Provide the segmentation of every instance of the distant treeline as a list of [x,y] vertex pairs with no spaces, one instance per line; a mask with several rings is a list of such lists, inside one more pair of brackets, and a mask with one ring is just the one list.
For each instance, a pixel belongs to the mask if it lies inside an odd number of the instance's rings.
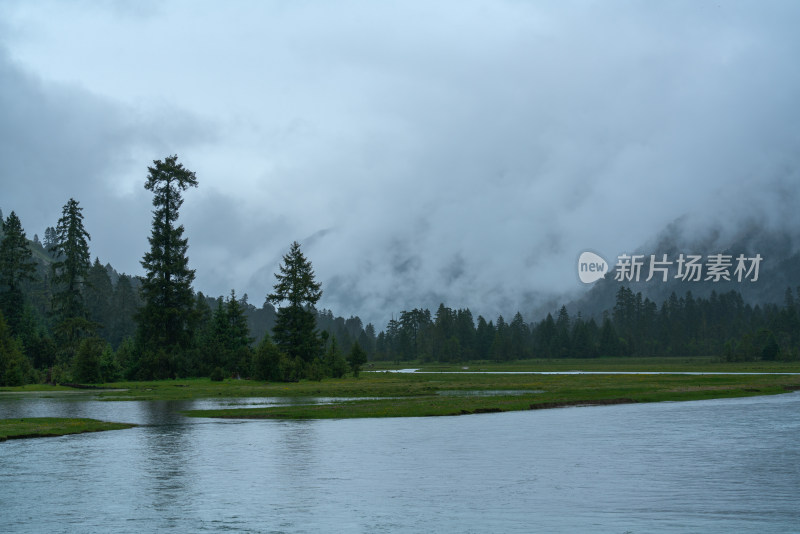
[[659,305],[626,287],[619,287],[613,306],[596,319],[570,315],[565,307],[538,322],[527,323],[518,311],[509,322],[502,316],[488,322],[468,309],[450,309],[442,303],[433,315],[427,308],[401,312],[381,333],[355,316],[346,319],[313,307],[323,292],[296,241],[276,276],[278,282],[259,309],[232,291],[225,297],[209,297],[190,288],[195,272],[188,269],[183,227],[175,225],[181,192],[162,176],[185,171],[172,157],[150,169],[150,182],[161,210],[155,212],[150,252],[144,255],[147,276],[135,277],[117,273],[110,265],[89,261],[88,234],[83,227],[80,204],[70,198],[56,227],[47,227],[43,243],[36,234],[29,241],[15,212],[0,219],[0,386],[39,382],[101,382],[203,376],[219,379],[232,376],[281,381],[357,375],[361,365],[370,360],[444,362],[480,360],[506,361],[533,358],[593,358],[609,356],[713,355],[729,361],[800,359],[800,289],[786,288],[784,303],[751,307],[738,292],[712,293],[707,299],[673,295]]
[[475,322],[469,309],[451,309],[441,304],[433,317],[428,309],[404,310],[397,319],[390,320],[385,331],[378,333],[374,358],[397,361],[415,360],[447,362],[478,360],[506,361],[531,358],[593,358],[607,356],[630,356],[713,355],[732,361],[799,359],[798,344],[800,340],[800,289],[786,288],[784,305],[749,306],[738,292],[732,291],[718,295],[713,291],[709,298],[693,298],[691,291],[679,298],[674,292],[661,306],[622,285],[617,292],[614,306],[599,319],[584,319],[579,313],[572,318],[563,305],[555,318],[550,314],[543,320],[528,324],[518,312],[509,323],[501,316],[489,323],[480,315]]

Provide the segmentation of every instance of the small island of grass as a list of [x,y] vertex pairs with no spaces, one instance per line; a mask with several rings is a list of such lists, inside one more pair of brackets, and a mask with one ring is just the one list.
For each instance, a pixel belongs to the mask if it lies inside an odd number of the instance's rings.
[[[800,386],[800,374],[704,374],[692,375],[670,374],[591,374],[567,375],[483,374],[454,373],[450,374],[376,373],[361,381],[352,380],[348,383],[360,382],[375,397],[358,399],[359,395],[323,403],[314,402],[264,407],[187,410],[181,413],[194,417],[250,419],[326,419],[447,416],[565,407],[669,401],[683,401],[779,394],[797,390]],[[315,386],[332,397],[337,382],[321,382]],[[303,387],[302,383],[293,386]]]
[[19,439],[45,437],[54,437],[75,434],[132,428],[137,425],[125,423],[107,422],[85,418],[52,418],[39,417],[35,418],[0,419],[0,442],[10,439]]

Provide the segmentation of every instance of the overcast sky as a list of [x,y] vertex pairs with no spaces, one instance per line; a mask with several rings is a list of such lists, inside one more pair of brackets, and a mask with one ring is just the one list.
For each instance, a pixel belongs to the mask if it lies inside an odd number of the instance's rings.
[[488,317],[531,311],[549,295],[581,290],[575,266],[579,253],[589,248],[610,259],[641,246],[679,216],[687,216],[699,226],[730,225],[750,216],[778,226],[794,216],[800,153],[800,3],[793,1],[580,2],[470,1],[65,1],[49,2],[0,0],[0,210],[17,212],[29,237],[56,223],[63,205],[72,196],[82,205],[93,254],[122,272],[139,275],[150,229],[152,196],[143,186],[150,163],[173,153],[198,176],[199,188],[187,191],[180,217],[189,239],[190,266],[197,270],[195,289],[211,295],[246,292],[258,307],[272,286],[277,265],[293,240],[300,241],[324,287],[321,305],[341,315],[357,314],[383,328],[392,313],[416,307],[467,307]]

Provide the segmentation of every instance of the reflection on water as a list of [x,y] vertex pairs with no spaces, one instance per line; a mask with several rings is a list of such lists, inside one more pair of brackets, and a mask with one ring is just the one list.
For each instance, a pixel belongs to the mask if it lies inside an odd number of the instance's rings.
[[148,510],[149,521],[143,527],[148,530],[151,520],[160,519],[159,529],[166,528],[173,528],[179,524],[180,519],[169,512],[182,509],[191,504],[189,487],[194,479],[192,458],[194,446],[192,435],[192,426],[184,424],[178,414],[179,410],[187,409],[192,403],[183,401],[141,402],[141,416],[146,426],[139,436],[142,453],[130,458],[133,464],[128,472],[132,477],[139,477],[134,486],[142,489],[136,495],[138,509]]
[[11,441],[0,444],[0,505],[4,532],[327,532],[553,532],[784,532],[796,530],[800,517],[797,505],[800,486],[800,449],[796,444],[800,429],[800,392],[778,396],[692,402],[575,408],[437,418],[294,421],[238,421],[184,418],[179,410],[218,407],[232,399],[198,401],[99,402],[66,395],[49,398],[21,395],[0,397],[0,417],[53,416],[69,415],[140,423],[135,429],[48,439]]

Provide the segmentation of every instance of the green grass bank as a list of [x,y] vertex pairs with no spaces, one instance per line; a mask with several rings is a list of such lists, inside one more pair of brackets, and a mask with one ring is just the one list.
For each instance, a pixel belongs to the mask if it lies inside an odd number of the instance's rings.
[[[183,413],[196,417],[237,418],[305,419],[355,418],[362,417],[410,417],[455,415],[524,410],[579,405],[609,404],[635,402],[681,401],[788,393],[800,388],[800,375],[643,375],[499,375],[445,374],[378,374],[363,381],[362,388],[371,392],[368,396],[389,398],[345,400],[328,404],[302,404],[264,408],[242,408],[218,410],[191,410]],[[335,384],[317,383],[321,396],[331,396],[327,386]]]
[[83,418],[23,418],[19,419],[0,419],[0,442],[10,439],[17,439],[47,437],[54,437],[75,434],[132,428],[137,425],[122,423],[107,422]]
[[[786,393],[800,388],[800,375],[784,374],[759,375],[746,373],[800,373],[800,362],[721,362],[713,357],[673,358],[616,358],[514,361],[506,363],[480,362],[447,365],[406,362],[399,364],[376,363],[358,378],[329,379],[291,383],[274,383],[228,379],[217,383],[206,378],[101,384],[101,389],[81,390],[43,385],[12,388],[0,388],[0,392],[53,391],[80,391],[89,398],[109,401],[184,400],[207,398],[284,397],[326,397],[342,400],[329,404],[298,403],[291,406],[264,408],[191,411],[186,415],[198,417],[273,418],[282,419],[429,416],[535,409],[582,404],[605,404],[615,402],[643,402],[676,401]],[[516,374],[477,374],[483,372],[561,372],[577,370],[591,372],[729,373],[688,375],[678,374],[647,375],[580,374],[566,375]],[[416,367],[420,373],[392,373],[383,371]]]

